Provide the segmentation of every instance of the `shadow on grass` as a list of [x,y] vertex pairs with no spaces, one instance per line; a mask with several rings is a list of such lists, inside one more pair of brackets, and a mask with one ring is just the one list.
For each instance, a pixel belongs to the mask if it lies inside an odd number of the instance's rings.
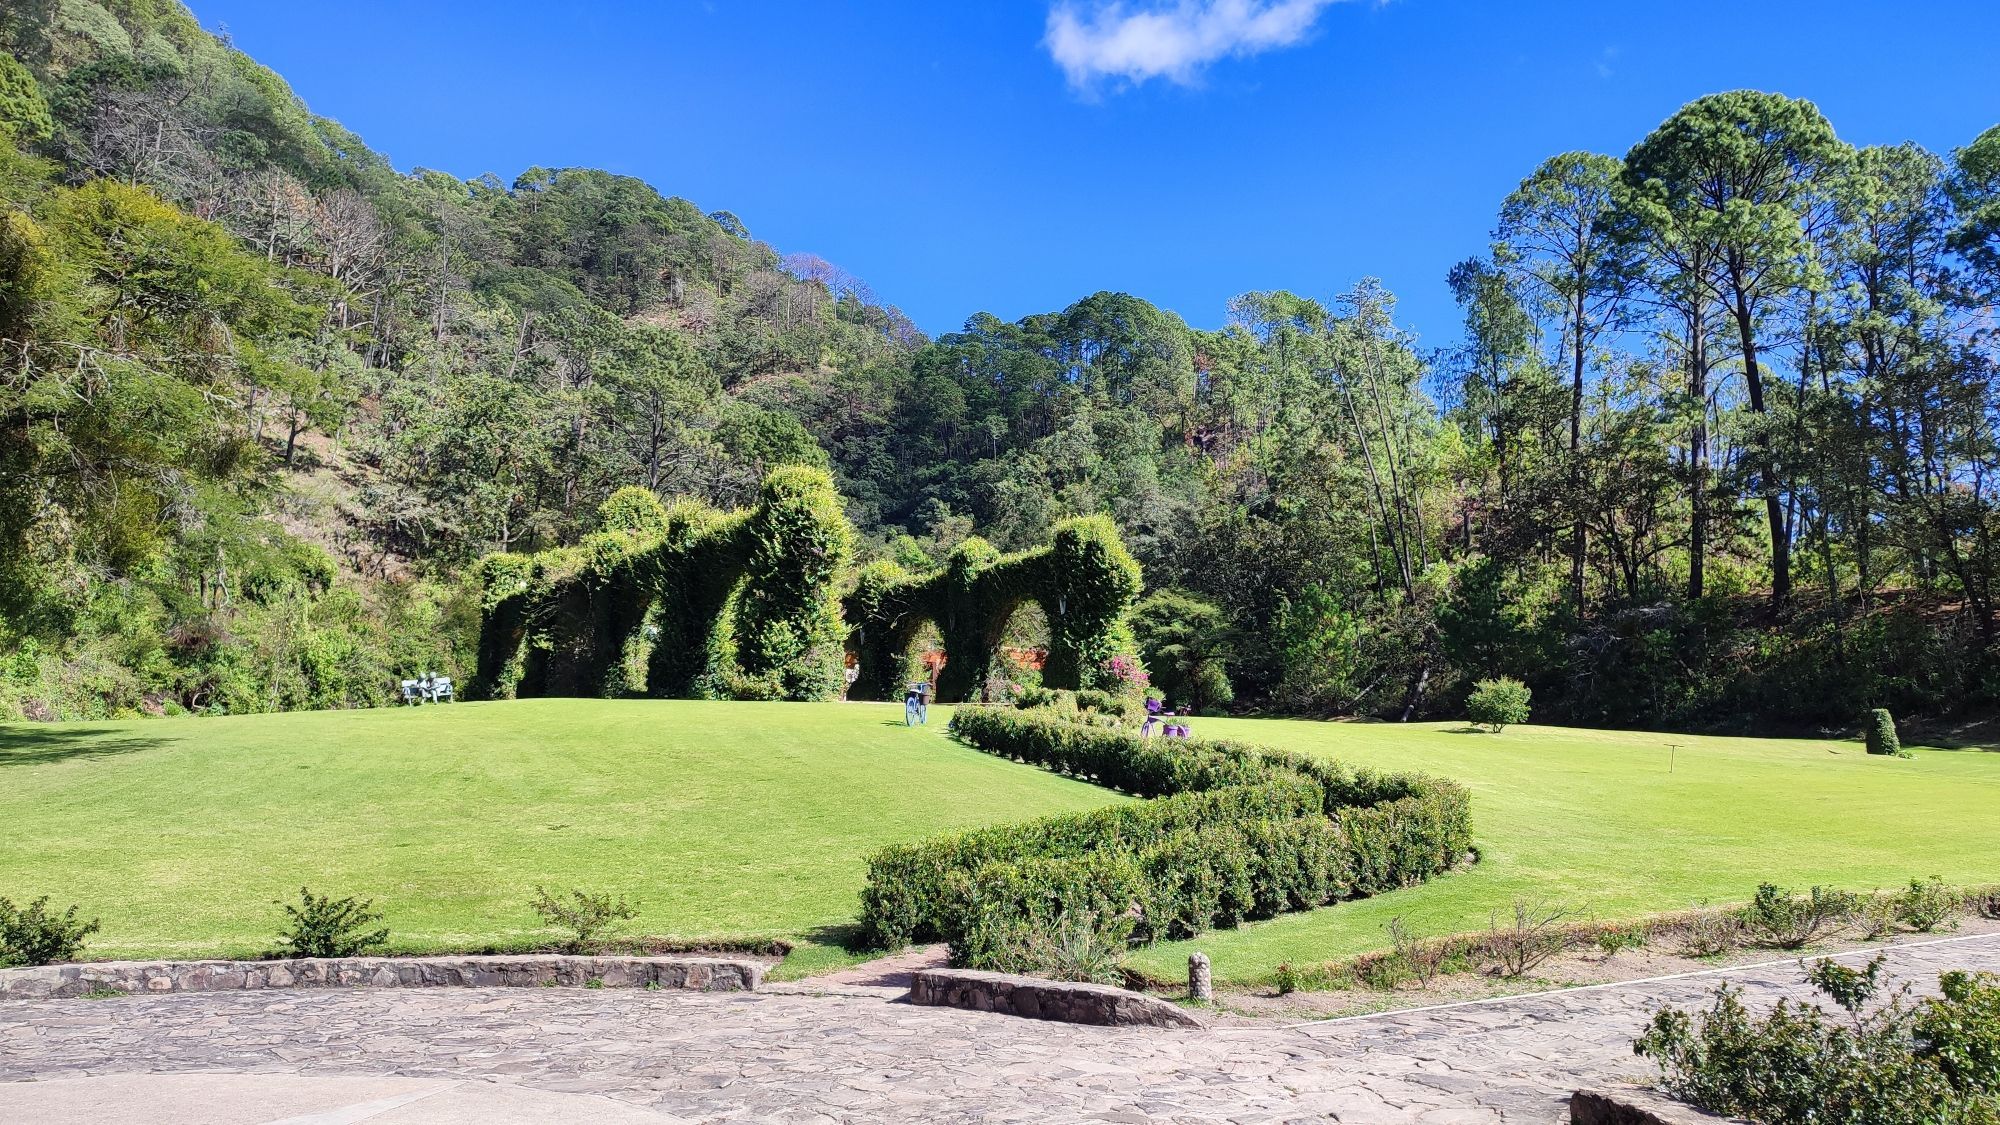
[[73,759],[99,759],[164,747],[178,740],[153,736],[117,735],[108,732],[71,728],[40,728],[33,726],[0,726],[0,768],[48,764]]
[[839,948],[849,953],[856,954],[872,952],[862,941],[862,927],[857,923],[844,923],[817,927],[805,932],[802,936],[814,943]]

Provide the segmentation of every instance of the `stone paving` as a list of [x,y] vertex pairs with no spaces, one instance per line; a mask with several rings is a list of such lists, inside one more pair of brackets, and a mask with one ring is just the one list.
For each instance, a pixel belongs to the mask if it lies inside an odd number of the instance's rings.
[[[872,1121],[1253,1122],[1306,1120],[1379,1123],[1557,1122],[1571,1089],[1648,1074],[1628,1044],[1659,1002],[1699,1003],[1722,978],[1743,985],[1753,1004],[1804,992],[1795,961],[1774,966],[1296,1027],[1227,1027],[1201,1032],[1081,1027],[893,1003],[887,989],[719,994],[577,990],[375,990],[178,995],[0,1004],[0,1115],[2,1122],[86,1120],[49,1080],[165,1071],[495,1081],[546,1094],[590,1095],[658,1112],[661,1121]],[[1923,984],[1950,967],[2000,972],[2000,935],[1890,949],[1891,978]],[[368,1121],[352,1114],[311,1120]]]

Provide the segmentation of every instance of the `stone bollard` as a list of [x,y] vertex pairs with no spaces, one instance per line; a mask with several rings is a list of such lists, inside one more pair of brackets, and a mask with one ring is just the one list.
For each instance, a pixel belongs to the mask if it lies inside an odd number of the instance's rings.
[[1204,953],[1197,952],[1190,955],[1188,965],[1188,978],[1190,999],[1197,1002],[1209,1003],[1214,1001],[1210,958]]

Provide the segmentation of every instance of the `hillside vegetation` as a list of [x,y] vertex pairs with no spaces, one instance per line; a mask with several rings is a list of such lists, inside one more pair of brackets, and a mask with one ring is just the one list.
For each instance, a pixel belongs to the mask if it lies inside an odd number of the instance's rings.
[[1012,323],[981,313],[934,341],[833,263],[759,243],[743,219],[598,170],[531,168],[508,179],[398,170],[170,0],[27,0],[0,15],[0,716],[81,717],[179,710],[229,712],[382,704],[399,674],[470,671],[477,612],[464,573],[479,555],[577,543],[610,493],[629,484],[733,507],[773,465],[807,462],[833,471],[867,561],[926,569],[975,531],[1005,550],[1033,546],[1067,515],[1110,514],[1146,570],[1139,652],[1189,700],[1307,714],[1454,715],[1475,679],[1510,673],[1533,687],[1537,719],[1605,725],[1849,728],[1870,705],[1923,719],[1980,718],[2000,700],[1994,294],[2000,287],[2000,126],[1951,153],[1848,145],[1810,102],[1743,90],[1692,101],[1622,155],[1566,153],[1535,166],[1498,208],[1491,240],[1450,274],[1465,311],[1462,346],[1420,347],[1384,286],[1370,280],[1323,300],[1278,291],[1243,294],[1210,332],[1129,294],[1103,293]]

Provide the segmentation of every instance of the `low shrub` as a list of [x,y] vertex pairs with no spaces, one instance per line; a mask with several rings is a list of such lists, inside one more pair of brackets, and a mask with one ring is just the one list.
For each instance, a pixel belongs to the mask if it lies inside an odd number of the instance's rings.
[[1467,713],[1469,721],[1476,726],[1486,726],[1492,733],[1499,733],[1506,725],[1525,723],[1531,715],[1531,690],[1520,680],[1503,676],[1477,682],[1467,701]]
[[1852,920],[1855,930],[1864,940],[1875,941],[1894,934],[1902,924],[1900,895],[1876,893],[1861,896]]
[[1124,941],[1101,933],[1088,920],[1059,917],[1051,924],[1036,930],[1018,955],[1021,971],[1059,981],[1120,985],[1125,981],[1121,963],[1127,947]]
[[1876,708],[1870,711],[1865,723],[1864,733],[1867,751],[1870,755],[1909,756],[1902,748],[1895,721],[1888,709]]
[[1934,876],[1927,881],[1913,879],[1906,890],[1897,896],[1895,903],[1898,920],[1920,932],[1934,932],[1940,929],[1956,930],[1962,903],[1960,893],[1944,884],[1940,877]]
[[1647,942],[1647,936],[1643,927],[1614,927],[1597,931],[1592,942],[1607,961],[1622,952],[1644,948]]
[[5,898],[0,898],[0,967],[45,965],[77,960],[89,935],[100,930],[98,919],[79,919],[79,907],[73,904],[59,914],[48,909],[49,896],[41,896],[22,908]]
[[1678,928],[1677,952],[1686,957],[1695,958],[1715,957],[1733,951],[1741,945],[1745,936],[1745,926],[1740,913],[1712,910],[1704,902],[1686,915]]
[[1409,929],[1401,915],[1391,919],[1387,926],[1395,956],[1409,972],[1411,976],[1420,987],[1428,988],[1437,978],[1452,952],[1450,944],[1443,941],[1425,941]]
[[1092,689],[1086,689],[1075,692],[1075,703],[1078,710],[1109,715],[1119,715],[1124,709],[1118,697],[1109,692]]
[[1753,940],[1760,944],[1779,949],[1796,950],[1835,931],[1848,922],[1859,911],[1861,896],[1815,885],[1803,896],[1765,882],[1760,885],[1751,903],[1742,910],[1740,917]]
[[1349,771],[1334,764],[1227,742],[1145,739],[1126,731],[1067,721],[1048,711],[960,709],[951,727],[960,738],[985,751],[1116,788],[1151,800],[894,846],[873,856],[862,898],[863,940],[876,947],[896,948],[915,940],[946,940],[956,964],[989,969],[1018,964],[1030,940],[1060,919],[1104,939],[1143,944],[1407,885],[1450,867],[1470,847],[1469,798],[1459,786],[1414,775]]
[[1580,913],[1575,908],[1562,905],[1515,900],[1511,918],[1505,921],[1497,914],[1493,916],[1481,949],[1491,960],[1495,973],[1509,979],[1519,979],[1565,949],[1571,940],[1564,924]]
[[1765,1016],[1756,1016],[1743,1004],[1738,990],[1722,985],[1709,1008],[1692,1013],[1670,1007],[1656,1012],[1647,1031],[1634,1042],[1634,1051],[1658,1062],[1665,1091],[1706,1111],[1777,1125],[1909,1125],[1942,1122],[1978,1123],[2000,1120],[2000,977],[1953,972],[1939,978],[1940,995],[1911,1003],[1906,991],[1871,1009],[1883,960],[1879,957],[1862,971],[1821,960],[1806,975],[1819,993],[1846,1011],[1846,1019],[1831,1018],[1819,1005],[1782,1000]]
[[1989,920],[2000,920],[2000,892],[1987,891],[1978,893],[1973,896],[1973,907],[1980,917]]
[[569,936],[563,943],[563,949],[570,953],[583,953],[601,936],[612,931],[620,922],[636,918],[639,911],[621,897],[615,899],[609,894],[593,894],[573,887],[564,897],[554,895],[537,885],[531,907],[547,926],[569,931]]
[[1289,995],[1299,990],[1303,983],[1303,976],[1290,960],[1280,961],[1274,972],[1273,985],[1278,996]]
[[292,957],[352,957],[387,943],[389,931],[386,927],[368,928],[383,920],[383,916],[372,911],[372,901],[358,901],[351,896],[336,900],[328,896],[316,896],[303,886],[300,891],[300,903],[296,906],[279,902],[289,920],[279,936],[281,955]]

